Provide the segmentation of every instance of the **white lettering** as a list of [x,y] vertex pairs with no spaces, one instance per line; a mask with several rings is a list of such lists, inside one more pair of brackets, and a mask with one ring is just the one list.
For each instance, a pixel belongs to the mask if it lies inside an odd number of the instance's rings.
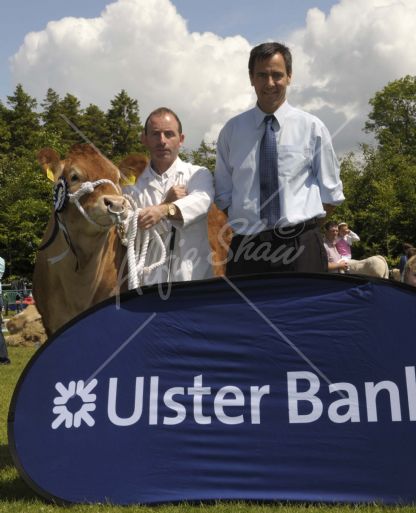
[[194,387],[188,387],[188,394],[194,396],[194,418],[197,423],[202,425],[211,423],[211,416],[204,416],[202,410],[202,395],[211,395],[211,387],[202,387],[202,374],[194,377]]
[[186,410],[184,406],[173,399],[173,395],[184,395],[185,391],[184,387],[172,387],[166,391],[163,397],[164,403],[167,407],[175,411],[178,414],[174,417],[164,417],[163,424],[168,425],[173,425],[178,424],[184,421],[186,417]]
[[378,417],[376,401],[378,393],[383,390],[388,391],[390,400],[391,413],[392,421],[401,421],[401,414],[399,390],[396,384],[391,381],[382,381],[376,384],[373,382],[365,382],[365,388],[367,412],[368,422],[377,422]]
[[149,407],[149,425],[157,425],[158,417],[158,391],[159,377],[153,375],[150,380],[150,384]]
[[[344,383],[334,383],[329,385],[329,389],[330,393],[342,391],[349,395],[348,397],[337,400],[330,404],[328,411],[328,416],[331,421],[335,423],[342,423],[350,421],[353,422],[360,422],[358,395],[356,387],[349,383]],[[338,413],[339,408],[348,406],[348,410],[342,414]]]
[[133,413],[130,417],[122,418],[117,415],[116,410],[116,402],[117,392],[118,378],[110,378],[109,383],[108,406],[107,410],[109,419],[114,425],[121,426],[129,426],[138,422],[142,414],[143,408],[143,387],[144,377],[137,377],[136,380],[134,404],[134,409]]
[[[287,375],[288,397],[289,417],[289,423],[309,423],[318,420],[322,414],[323,408],[322,402],[316,395],[320,387],[320,382],[318,377],[312,373],[307,371],[301,372],[288,372]],[[310,403],[312,410],[310,413],[300,414],[298,408],[298,401],[306,401]],[[308,390],[301,392],[298,391],[297,386],[297,380],[305,380],[309,381],[309,386]]]
[[405,367],[406,381],[408,401],[409,413],[409,417],[410,421],[416,421],[416,385],[415,366],[409,366]]
[[[218,391],[214,400],[214,410],[217,417],[219,421],[225,424],[232,425],[239,424],[244,422],[244,418],[243,414],[238,415],[233,417],[225,414],[224,407],[243,406],[245,402],[244,395],[239,387],[233,386],[224,386]],[[230,398],[226,398],[225,395],[233,395],[234,397]]]
[[261,400],[264,395],[270,395],[270,385],[265,385],[261,387],[255,386],[250,386],[251,396],[251,424],[260,424],[260,404]]

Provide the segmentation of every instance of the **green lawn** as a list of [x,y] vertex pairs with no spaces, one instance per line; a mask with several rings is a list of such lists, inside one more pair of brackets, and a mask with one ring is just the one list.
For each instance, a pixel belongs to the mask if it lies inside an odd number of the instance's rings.
[[36,495],[25,483],[20,477],[12,462],[7,445],[7,414],[12,394],[16,383],[25,365],[35,351],[31,348],[10,348],[10,357],[13,364],[6,366],[0,366],[0,512],[14,513],[63,512],[69,513],[94,512],[128,513],[132,511],[167,513],[270,513],[274,512],[283,513],[351,513],[356,511],[360,513],[368,513],[401,511],[399,513],[416,512],[416,507],[391,508],[378,506],[338,506],[316,505],[291,505],[281,504],[265,505],[230,502],[225,502],[209,505],[171,505],[156,507],[124,507],[104,505],[78,505],[67,507],[62,507],[47,503]]

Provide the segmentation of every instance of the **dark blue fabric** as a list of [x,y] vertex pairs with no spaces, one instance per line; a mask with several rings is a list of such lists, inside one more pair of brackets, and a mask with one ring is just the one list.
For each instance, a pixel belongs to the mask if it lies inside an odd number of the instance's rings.
[[[410,503],[416,500],[414,477],[416,470],[416,399],[414,323],[416,316],[416,292],[404,285],[331,276],[282,274],[253,279],[219,280],[174,287],[168,300],[161,299],[155,287],[142,295],[128,294],[118,307],[115,300],[107,302],[68,326],[35,355],[18,384],[9,415],[9,437],[13,457],[25,480],[42,495],[72,502],[151,503],[229,499]],[[60,397],[56,383],[69,387],[70,382],[92,378],[98,380],[93,390],[95,410],[90,412],[94,426],[83,421],[79,427],[51,427],[58,415],[52,411]],[[115,425],[110,419],[110,389],[116,378],[115,411],[120,418],[130,418],[135,410],[136,384],[143,411],[137,421],[127,426]],[[78,412],[83,402],[79,396],[67,402],[67,411]],[[338,422],[333,420],[354,410],[356,421]],[[254,409],[256,392],[268,385],[269,390]],[[367,397],[376,386],[381,387],[374,405]],[[173,409],[168,396],[176,391],[177,410]],[[319,413],[319,404],[323,410],[314,421],[305,421],[312,412]],[[289,376],[296,385],[296,395],[289,391]],[[338,384],[342,391],[330,391],[328,383]],[[181,412],[185,415],[181,422],[170,424],[173,418],[178,420]],[[313,395],[309,390],[313,383],[320,385]],[[293,405],[300,421],[293,423]],[[389,393],[395,395],[392,413]],[[205,396],[191,393],[197,387]],[[150,397],[151,386],[158,397]],[[145,386],[140,395],[140,378]]]
[[261,219],[265,220],[268,228],[274,228],[280,216],[278,175],[277,152],[277,147],[275,131],[273,125],[275,118],[272,114],[264,117],[265,125],[265,130],[260,147],[259,171],[260,183],[260,214]]

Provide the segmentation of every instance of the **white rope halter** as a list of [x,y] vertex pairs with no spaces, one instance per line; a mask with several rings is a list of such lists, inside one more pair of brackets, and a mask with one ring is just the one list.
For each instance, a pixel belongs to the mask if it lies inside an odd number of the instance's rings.
[[79,211],[84,217],[87,221],[97,226],[99,226],[87,213],[80,203],[79,199],[86,194],[92,193],[96,187],[100,185],[105,183],[110,184],[114,187],[119,195],[120,191],[114,183],[114,182],[108,179],[100,179],[90,183],[90,181],[82,183],[78,190],[74,193],[68,193],[69,202],[75,204]]
[[[149,274],[165,263],[167,258],[167,251],[164,243],[156,228],[152,228],[143,232],[138,229],[138,215],[141,210],[131,196],[127,195],[122,196],[128,200],[130,207],[126,220],[123,222],[117,212],[111,212],[116,218],[115,224],[118,229],[118,233],[122,244],[127,246],[128,278],[128,290],[136,289],[143,284],[145,275]],[[82,196],[92,193],[96,187],[104,183],[111,184],[119,195],[120,192],[116,185],[110,179],[101,179],[93,182],[84,182],[75,193],[68,193],[69,202],[75,204],[79,211],[87,221],[94,225],[99,226],[87,213],[79,201]],[[160,259],[156,262],[149,266],[145,266],[145,263],[151,238],[153,239],[156,245],[160,250]],[[47,260],[52,264],[56,263],[61,260],[69,253],[69,248],[61,254]],[[62,223],[59,223],[61,229],[66,230]]]

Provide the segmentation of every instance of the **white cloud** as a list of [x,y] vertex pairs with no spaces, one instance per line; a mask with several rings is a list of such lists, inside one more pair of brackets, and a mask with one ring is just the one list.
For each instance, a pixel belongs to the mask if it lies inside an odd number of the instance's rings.
[[[30,94],[42,99],[50,86],[61,94],[70,92],[76,95],[85,106],[92,102],[107,110],[110,100],[123,88],[139,102],[142,118],[151,110],[164,104],[177,111],[183,121],[188,147],[196,147],[203,138],[212,141],[227,118],[252,106],[254,99],[247,75],[247,62],[251,44],[242,37],[223,38],[211,33],[190,33],[184,20],[168,0],[119,0],[106,8],[98,19],[67,18],[49,23],[42,32],[28,34],[22,46],[12,60],[14,83],[21,82]],[[352,119],[334,140],[337,151],[349,150],[365,137],[361,130],[368,112],[368,99],[388,82],[408,74],[416,74],[416,64],[413,54],[416,43],[414,24],[416,9],[415,0],[341,0],[326,17],[317,7],[309,10],[304,28],[292,34],[286,39],[294,54],[294,74],[290,94],[291,102],[316,113],[327,123],[331,131],[335,131],[348,119]]]
[[27,35],[22,46],[12,60],[14,82],[21,82],[28,91],[39,99],[43,98],[49,86],[62,94],[69,92],[76,95],[85,106],[92,102],[106,109],[110,100],[123,88],[139,102],[142,119],[154,108],[164,105],[176,110],[183,122],[187,147],[198,146],[204,136],[216,137],[218,130],[212,131],[210,127],[221,125],[229,116],[247,108],[253,101],[247,76],[247,56],[250,50],[249,42],[241,37],[223,38],[211,33],[190,33],[183,18],[179,14],[169,0],[120,0],[107,6],[100,18],[88,19],[65,18],[59,21],[49,23],[44,31]]
[[294,81],[295,86],[291,92],[291,100],[296,103],[315,113],[324,120],[332,131],[337,130],[341,122],[347,119],[351,120],[339,134],[335,143],[338,149],[344,151],[352,147],[366,136],[361,131],[369,111],[368,100],[389,82],[409,74],[416,74],[416,61],[414,57],[414,49],[416,45],[416,34],[414,22],[416,18],[416,3],[412,0],[342,0],[333,7],[327,17],[318,9],[309,9],[305,27],[291,35],[290,42],[294,55]]

